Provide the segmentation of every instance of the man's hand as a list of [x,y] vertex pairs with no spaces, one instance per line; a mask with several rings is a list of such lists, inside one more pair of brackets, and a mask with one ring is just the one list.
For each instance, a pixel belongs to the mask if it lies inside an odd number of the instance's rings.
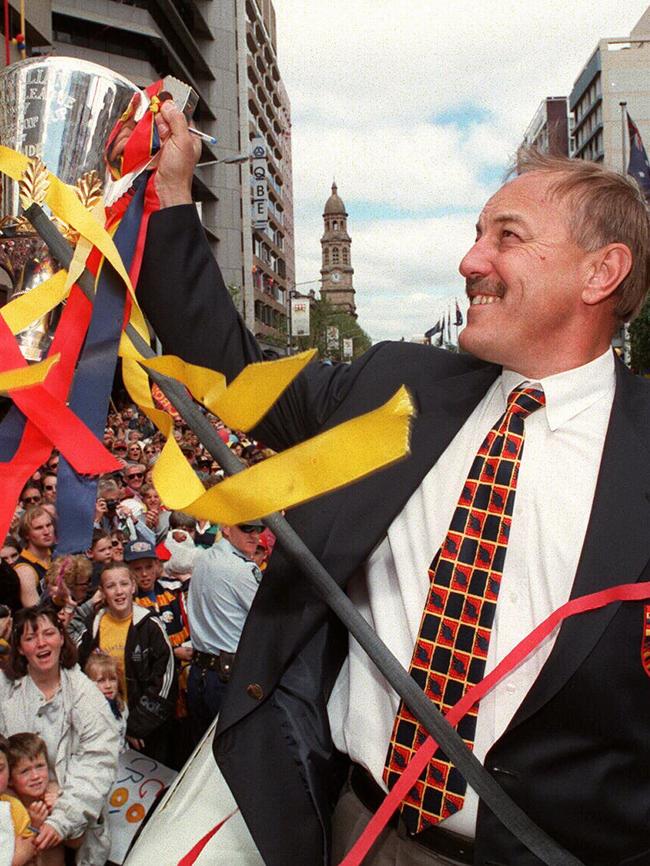
[[161,141],[161,147],[155,181],[156,191],[160,201],[161,208],[192,203],[191,188],[194,168],[201,152],[201,142],[189,132],[186,117],[171,100],[166,100],[162,105],[155,119]]
[[102,518],[107,512],[107,507],[106,500],[100,497],[96,501],[94,522],[100,522]]
[[34,847],[39,851],[47,850],[61,844],[63,840],[59,833],[52,827],[46,823],[44,823],[35,839]]

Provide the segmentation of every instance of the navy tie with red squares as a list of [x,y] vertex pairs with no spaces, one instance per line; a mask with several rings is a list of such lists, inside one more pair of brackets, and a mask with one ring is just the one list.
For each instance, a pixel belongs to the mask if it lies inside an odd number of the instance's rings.
[[[468,688],[483,678],[512,517],[518,472],[524,443],[524,418],[545,404],[543,390],[522,386],[509,393],[506,411],[488,433],[474,460],[444,540],[429,569],[431,583],[411,661],[409,672],[428,697],[445,713],[460,699]],[[415,834],[462,809],[466,788],[465,780],[439,748],[401,805],[401,812],[408,831]],[[382,778],[391,789],[427,734],[402,701],[396,715]],[[474,744],[478,708],[476,704],[458,724],[458,731],[471,749]]]

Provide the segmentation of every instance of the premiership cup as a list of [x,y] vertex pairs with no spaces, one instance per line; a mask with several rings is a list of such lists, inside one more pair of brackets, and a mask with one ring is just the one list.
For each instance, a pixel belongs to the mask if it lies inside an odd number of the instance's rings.
[[[64,182],[76,186],[82,202],[88,207],[101,195],[106,176],[105,145],[110,133],[139,89],[124,77],[102,66],[76,58],[55,56],[25,60],[8,66],[0,74],[0,144],[42,161],[48,170]],[[33,288],[57,270],[44,244],[21,213],[19,183],[2,174],[0,209],[0,265],[6,272],[5,282],[10,284],[10,298],[15,297]],[[16,336],[23,355],[29,362],[43,359],[51,341],[49,314]]]

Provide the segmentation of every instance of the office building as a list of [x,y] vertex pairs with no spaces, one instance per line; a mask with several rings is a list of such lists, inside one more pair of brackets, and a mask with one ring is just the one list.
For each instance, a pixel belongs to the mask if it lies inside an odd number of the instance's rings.
[[[280,75],[277,58],[275,14],[271,0],[224,0],[214,3],[185,0],[30,0],[27,9],[26,37],[28,53],[50,53],[83,58],[115,70],[141,87],[169,73],[193,86],[200,98],[194,116],[195,126],[217,137],[217,146],[204,145],[201,162],[212,163],[196,169],[193,192],[207,234],[225,278],[248,326],[271,347],[286,343],[288,291],[294,280],[293,224],[291,164],[290,103]],[[246,160],[252,139],[264,142],[267,186],[263,207],[267,220],[258,217],[253,228],[253,164]],[[18,0],[11,3],[10,35],[19,33]],[[213,162],[242,155],[243,163]],[[19,59],[14,47],[12,60]]]
[[618,171],[626,170],[629,151],[624,113],[626,109],[638,127],[644,142],[650,142],[650,7],[644,14],[628,36],[603,38],[576,79],[569,97],[569,104],[574,120],[572,157],[603,162],[609,167]]
[[546,97],[540,104],[524,135],[523,145],[532,146],[545,153],[557,155],[570,156],[570,132],[567,96],[560,97]]

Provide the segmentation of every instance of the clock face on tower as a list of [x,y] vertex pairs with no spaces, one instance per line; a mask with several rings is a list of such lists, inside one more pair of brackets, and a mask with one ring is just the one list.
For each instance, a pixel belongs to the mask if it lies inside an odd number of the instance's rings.
[[337,271],[333,271],[331,275],[331,281],[335,283],[336,283],[340,282],[341,278],[341,273]]

